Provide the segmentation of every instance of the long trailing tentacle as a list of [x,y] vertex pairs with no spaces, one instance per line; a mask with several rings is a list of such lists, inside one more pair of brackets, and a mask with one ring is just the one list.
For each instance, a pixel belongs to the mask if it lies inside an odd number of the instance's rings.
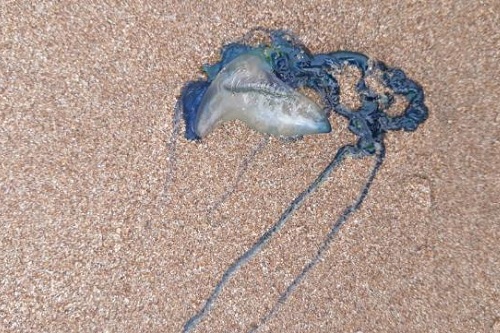
[[342,162],[346,157],[351,156],[356,157],[363,153],[353,145],[346,145],[339,149],[339,150],[331,162],[307,188],[297,196],[283,213],[279,219],[245,252],[232,263],[226,270],[201,309],[187,321],[182,332],[191,332],[196,326],[209,312],[225,286],[239,269],[259,253],[264,246],[268,243],[275,234],[281,230],[292,215],[304,202],[310,195],[316,191],[319,187]]
[[257,326],[250,330],[250,332],[256,332],[276,314],[280,308],[286,301],[297,287],[304,280],[306,276],[321,260],[338,233],[351,215],[359,209],[367,195],[370,188],[385,158],[385,149],[382,145],[377,149],[376,160],[365,183],[362,188],[360,193],[354,202],[346,208],[333,225],[318,249],[316,253],[304,267],[301,271],[281,294],[277,301],[269,311],[262,317]]
[[167,143],[168,154],[167,167],[167,171],[163,188],[162,199],[168,202],[170,200],[169,193],[169,188],[174,178],[176,169],[176,154],[177,142],[179,135],[181,123],[182,111],[181,102],[177,101],[174,111],[174,115],[172,121],[172,130],[169,141]]
[[240,182],[243,177],[249,166],[258,154],[262,152],[269,142],[270,136],[264,136],[260,142],[256,145],[240,164],[239,166],[233,182],[230,187],[228,187],[222,196],[211,206],[207,210],[207,217],[210,217],[214,211],[220,207],[235,191]]

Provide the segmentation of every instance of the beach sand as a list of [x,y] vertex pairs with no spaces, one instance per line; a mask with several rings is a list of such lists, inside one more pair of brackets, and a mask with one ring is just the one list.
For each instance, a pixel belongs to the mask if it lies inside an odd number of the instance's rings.
[[201,64],[217,61],[221,45],[237,40],[255,26],[292,30],[313,53],[343,50],[359,51],[403,70],[424,88],[430,118],[414,132],[389,132],[386,137],[387,156],[361,209],[350,217],[320,261],[272,317],[259,327],[259,321],[276,303],[279,296],[314,255],[333,223],[358,194],[375,159],[348,159],[316,193],[312,194],[264,250],[240,269],[222,291],[211,312],[199,324],[195,332],[246,332],[258,326],[260,332],[500,332],[500,119],[498,106],[500,67],[500,3],[457,1],[431,2],[367,1],[333,4],[327,1],[210,1],[85,3],[2,1],[0,11],[0,332],[180,332],[186,321],[200,309],[228,266],[251,246],[332,159],[339,147],[354,140],[340,116],[332,115],[333,132],[293,142],[265,138],[240,123],[226,123],[198,144],[184,139],[182,125],[176,136],[173,126],[174,108],[184,82],[202,77]]

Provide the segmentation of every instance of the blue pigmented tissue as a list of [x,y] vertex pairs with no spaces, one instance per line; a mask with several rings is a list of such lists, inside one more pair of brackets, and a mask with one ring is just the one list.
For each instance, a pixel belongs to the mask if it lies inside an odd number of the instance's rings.
[[[256,332],[278,312],[280,308],[312,269],[319,264],[340,229],[362,205],[385,158],[384,136],[393,130],[414,131],[428,118],[428,112],[422,87],[407,77],[401,69],[392,68],[361,53],[347,51],[313,54],[290,33],[279,30],[254,29],[264,31],[269,37],[269,42],[251,46],[248,42],[232,43],[222,48],[220,62],[203,66],[207,79],[189,82],[183,88],[174,120],[174,134],[177,128],[177,120],[182,112],[186,126],[185,137],[190,140],[204,139],[224,121],[239,120],[258,132],[279,137],[294,137],[329,133],[332,129],[328,117],[337,115],[346,118],[349,124],[348,128],[357,138],[357,142],[340,147],[328,165],[284,210],[280,218],[257,239],[254,244],[232,262],[221,276],[201,308],[185,323],[183,332],[190,332],[208,315],[231,278],[247,263],[254,258],[285,225],[289,219],[346,158],[361,158],[370,157],[375,161],[357,197],[332,224],[329,231],[315,253],[305,265],[302,270],[284,290],[270,309],[247,331]],[[360,73],[360,78],[354,87],[360,102],[355,110],[341,103],[340,95],[343,88],[335,74],[347,66],[355,67]],[[407,102],[404,110],[397,114],[388,111],[398,96]],[[304,90],[312,90],[319,98],[319,102],[304,95]],[[259,144],[252,156],[264,149],[264,145]],[[369,84],[374,78],[378,83],[378,90]],[[243,162],[242,173],[247,168],[249,163],[248,159]],[[222,200],[226,199],[233,191],[229,191]]]
[[197,81],[188,83],[183,89],[181,100],[182,105],[183,109],[183,114],[186,126],[186,131],[185,135],[187,139],[192,140],[196,140],[200,138],[196,132],[195,127],[195,123],[200,103],[204,96],[206,91],[209,86],[209,83],[205,81]]

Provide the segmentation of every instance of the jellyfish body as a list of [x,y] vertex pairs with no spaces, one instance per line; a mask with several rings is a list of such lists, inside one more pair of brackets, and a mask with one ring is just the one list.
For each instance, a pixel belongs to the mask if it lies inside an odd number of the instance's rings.
[[201,138],[207,135],[222,122],[233,120],[240,120],[257,131],[275,136],[291,137],[330,132],[331,128],[326,112],[320,106],[279,79],[273,72],[271,66],[260,52],[251,52],[240,55],[223,67],[208,86],[201,83],[184,92],[184,113],[191,112],[189,119],[191,130],[191,136]]

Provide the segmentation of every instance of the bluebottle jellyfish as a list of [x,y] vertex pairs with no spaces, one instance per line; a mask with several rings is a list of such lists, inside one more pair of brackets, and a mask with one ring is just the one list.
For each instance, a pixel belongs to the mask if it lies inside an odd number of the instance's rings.
[[[178,124],[182,116],[186,126],[185,137],[190,140],[202,140],[222,122],[237,119],[242,121],[252,128],[264,134],[285,137],[296,137],[326,133],[332,130],[328,117],[333,113],[347,119],[349,130],[356,135],[357,142],[340,147],[332,160],[310,185],[292,201],[279,218],[248,250],[235,259],[222,275],[199,311],[186,321],[183,332],[191,332],[210,311],[225,286],[235,273],[265,247],[274,235],[280,231],[292,215],[346,158],[361,158],[372,157],[374,161],[363,187],[357,197],[332,224],[315,254],[277,299],[274,306],[249,331],[256,331],[274,315],[306,276],[319,262],[339,231],[351,215],[359,209],[368,194],[371,185],[385,158],[384,136],[390,131],[413,131],[428,118],[428,110],[424,103],[424,92],[420,85],[407,77],[401,69],[389,67],[380,61],[370,59],[364,54],[347,51],[313,54],[291,33],[280,30],[269,30],[258,28],[269,36],[269,42],[250,45],[245,39],[222,47],[220,62],[204,66],[206,79],[189,82],[183,87],[174,118],[174,136],[178,135]],[[360,100],[360,106],[353,110],[340,102],[341,87],[333,69],[338,69],[344,66],[353,66],[359,70],[360,76],[355,88]],[[387,111],[394,103],[398,95],[407,102],[404,111],[396,116]],[[312,89],[320,96],[321,105],[302,94],[300,89]],[[367,79],[374,76],[384,87],[383,91],[372,89]]]

